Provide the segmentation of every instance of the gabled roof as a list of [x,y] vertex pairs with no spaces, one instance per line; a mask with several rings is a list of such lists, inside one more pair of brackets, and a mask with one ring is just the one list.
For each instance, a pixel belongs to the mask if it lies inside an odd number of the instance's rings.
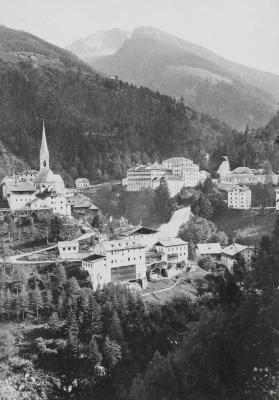
[[108,252],[120,250],[131,249],[138,249],[145,248],[145,246],[141,245],[140,244],[130,240],[120,239],[122,240],[113,240],[100,242],[99,244],[102,245],[105,251]]
[[72,240],[74,241],[58,241],[58,247],[69,246],[79,246],[79,242],[76,240]]
[[246,167],[239,167],[235,169],[229,174],[253,174],[253,172],[250,168]]
[[37,190],[32,184],[23,182],[13,185],[8,185],[8,188],[10,192],[35,192]]
[[42,171],[35,177],[34,182],[37,183],[64,183],[62,177],[58,174],[54,174],[52,170],[49,168],[48,170],[44,170]]
[[221,254],[222,250],[222,249],[219,243],[204,243],[200,244],[197,244],[197,248],[200,254],[204,255],[209,254]]
[[89,179],[85,178],[77,178],[75,181],[76,183],[81,182],[87,182],[85,183],[89,182]]
[[136,226],[138,227],[134,227],[126,229],[120,230],[119,235],[122,236],[129,236],[145,234],[147,235],[152,234],[154,234],[158,232],[157,230],[149,228],[142,226]]
[[179,238],[172,238],[165,240],[161,240],[156,243],[155,245],[158,246],[169,247],[174,246],[178,246],[187,244],[189,242],[186,242]]
[[104,258],[106,257],[104,255],[92,254],[88,256],[83,259],[82,261],[88,262],[93,261]]
[[254,248],[251,246],[247,246],[236,243],[231,244],[233,245],[228,246],[222,250],[222,254],[228,255],[230,256],[234,256],[249,248]]
[[170,158],[162,161],[166,163],[167,162],[182,162],[187,163],[185,162],[193,163],[193,161],[184,157],[174,157]]

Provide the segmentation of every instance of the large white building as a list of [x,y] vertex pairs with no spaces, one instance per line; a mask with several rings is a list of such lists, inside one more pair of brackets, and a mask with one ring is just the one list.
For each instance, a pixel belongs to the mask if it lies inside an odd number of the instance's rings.
[[246,167],[239,167],[225,175],[220,175],[220,183],[224,184],[233,185],[254,185],[258,183],[266,184],[270,180],[274,184],[278,184],[278,180],[279,176],[276,174],[272,173],[269,175],[265,174],[262,170],[257,171]]
[[55,193],[51,192],[50,192],[43,196],[40,195],[26,204],[26,207],[32,210],[48,209],[52,209],[53,213],[62,215],[70,217],[71,215],[71,204],[67,198],[62,194]]
[[154,246],[154,247],[156,251],[161,257],[161,261],[170,262],[176,262],[186,261],[188,258],[188,243],[179,238],[168,238],[170,239],[163,240],[159,240]]
[[174,176],[182,178],[184,182],[184,187],[193,187],[197,186],[200,180],[199,166],[189,159],[182,157],[172,157],[174,158],[167,159],[162,162],[163,168],[170,169]]
[[76,188],[88,188],[90,185],[90,183],[88,179],[86,178],[78,178],[75,180],[75,184]]
[[146,274],[145,251],[145,247],[134,240],[126,239],[116,240],[104,241],[97,244],[94,250],[94,254],[86,258],[82,262],[82,267],[89,273],[94,291],[99,286],[101,287],[105,284],[111,282],[116,282],[127,283],[138,280],[142,282],[142,287],[145,287],[147,281]]
[[238,186],[240,185],[233,187],[232,189],[228,191],[228,206],[229,208],[240,209],[247,209],[251,208],[251,190],[246,186]]
[[232,245],[226,247],[222,250],[221,259],[221,263],[225,265],[232,273],[233,266],[234,264],[237,260],[237,256],[240,255],[244,258],[246,267],[249,268],[251,265],[253,255],[254,256],[255,252],[255,248],[250,246],[245,246],[237,243],[233,243]]
[[37,189],[41,191],[47,190],[51,190],[57,193],[64,194],[65,190],[64,182],[62,178],[59,174],[55,174],[50,168],[49,163],[49,152],[46,139],[45,128],[44,123],[43,125],[42,138],[40,152],[40,169],[39,173],[34,180],[34,184]]
[[79,243],[76,239],[75,241],[59,241],[58,244],[58,248],[60,257],[65,260],[68,259],[72,259],[73,257],[74,256],[78,254],[79,250]]
[[279,210],[279,188],[277,188],[275,189],[276,197],[276,210]]
[[156,189],[160,184],[161,178],[171,172],[167,168],[163,168],[162,166],[157,163],[147,165],[141,165],[128,169],[127,174],[127,191],[140,191],[146,189]]
[[7,189],[6,198],[8,202],[9,206],[11,210],[16,210],[24,208],[28,202],[32,201],[36,198],[35,194],[36,190],[33,185],[29,183],[28,183],[23,182],[12,185],[10,185],[10,184],[6,186]]
[[16,180],[20,182],[34,182],[35,179],[39,173],[37,170],[26,170],[22,172],[21,172],[16,175]]
[[142,226],[137,226],[139,227],[135,227],[121,230],[118,234],[118,235],[121,239],[124,238],[141,245],[145,247],[147,250],[152,247],[153,247],[155,243],[159,240],[158,237],[158,231],[153,229]]
[[149,188],[154,190],[154,189],[158,188],[162,180],[166,183],[171,197],[173,197],[179,193],[183,187],[196,187],[200,181],[204,180],[205,174],[200,175],[199,166],[192,161],[183,157],[174,157],[163,161],[161,165],[157,163],[146,165],[141,165],[128,169],[127,176],[123,181],[123,185],[127,186],[127,191],[138,191]]

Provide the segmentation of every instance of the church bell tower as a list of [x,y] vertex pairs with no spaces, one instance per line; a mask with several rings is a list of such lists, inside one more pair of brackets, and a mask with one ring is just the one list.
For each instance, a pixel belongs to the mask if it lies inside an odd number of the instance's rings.
[[49,169],[49,153],[46,138],[44,122],[43,123],[42,138],[40,152],[40,171],[45,171]]

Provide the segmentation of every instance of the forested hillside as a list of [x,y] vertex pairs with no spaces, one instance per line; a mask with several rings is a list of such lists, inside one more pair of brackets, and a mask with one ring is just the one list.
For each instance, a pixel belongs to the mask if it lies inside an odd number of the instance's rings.
[[224,121],[236,129],[243,129],[247,123],[254,127],[265,125],[275,111],[279,96],[279,77],[273,74],[267,73],[237,64],[225,59],[202,47],[186,41],[155,28],[147,27],[137,27],[133,32],[130,38],[126,40],[116,53],[108,56],[92,57],[90,64],[100,72],[109,74],[137,85],[142,85],[171,96],[184,97],[186,105],[200,112],[207,113]]
[[100,76],[72,54],[47,43],[29,34],[0,27],[0,138],[8,149],[28,162],[31,167],[38,167],[38,152],[43,118],[45,121],[48,141],[51,154],[51,165],[54,170],[61,170],[70,174],[73,179],[80,174],[94,180],[123,176],[127,168],[138,162],[148,162],[163,157],[182,155],[193,157],[195,161],[203,162],[205,152],[213,153],[223,142],[223,138],[230,136],[231,129],[214,119],[197,113],[185,107],[183,103],[145,88],[139,88],[117,80],[106,79]]

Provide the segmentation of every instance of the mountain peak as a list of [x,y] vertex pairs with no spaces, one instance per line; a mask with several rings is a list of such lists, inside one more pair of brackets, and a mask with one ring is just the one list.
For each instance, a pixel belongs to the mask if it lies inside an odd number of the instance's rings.
[[66,48],[71,51],[80,57],[87,61],[96,57],[110,55],[115,54],[125,41],[130,35],[130,32],[116,28],[109,30],[99,30],[92,34],[91,34],[84,38],[79,38]]

